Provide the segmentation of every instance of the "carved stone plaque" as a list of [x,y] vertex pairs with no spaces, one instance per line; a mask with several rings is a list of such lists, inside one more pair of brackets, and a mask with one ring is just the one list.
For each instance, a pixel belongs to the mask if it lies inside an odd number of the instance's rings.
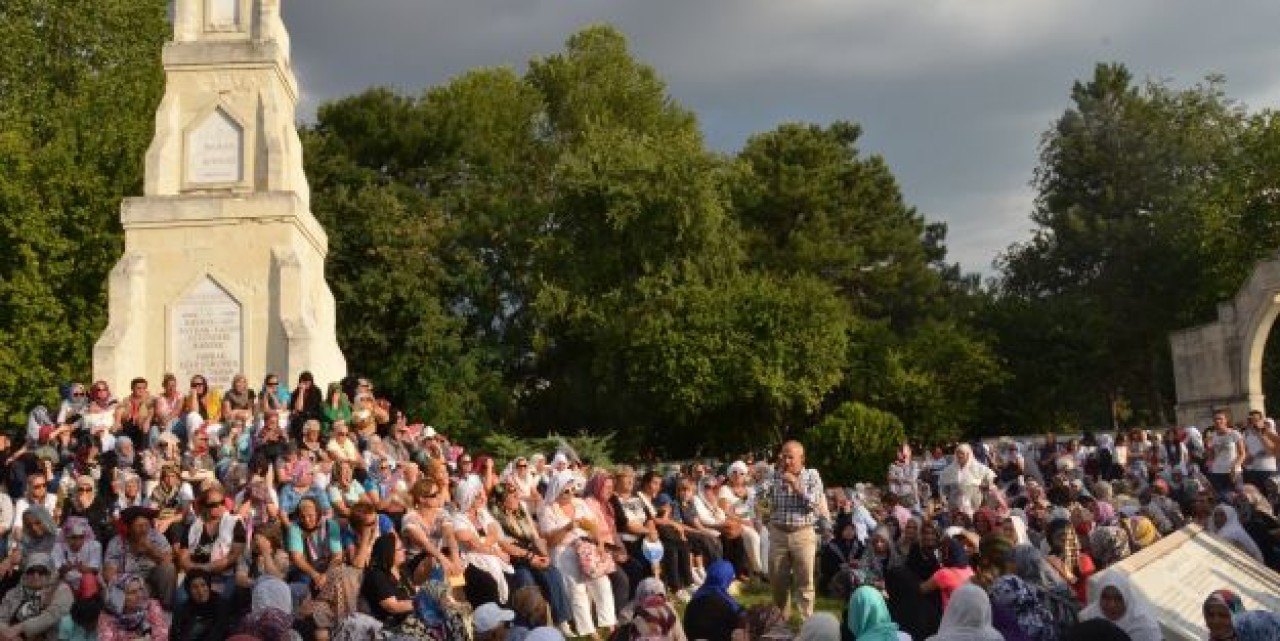
[[240,0],[207,0],[207,13],[208,27],[216,29],[226,29],[239,27],[240,18]]
[[244,131],[240,124],[219,107],[189,131],[187,141],[187,182],[193,184],[216,184],[235,183],[242,180],[244,160]]
[[182,384],[188,383],[193,375],[200,374],[206,378],[211,388],[216,387],[227,390],[234,375],[243,371],[243,317],[241,304],[207,275],[174,304],[170,309],[169,336],[171,368]]

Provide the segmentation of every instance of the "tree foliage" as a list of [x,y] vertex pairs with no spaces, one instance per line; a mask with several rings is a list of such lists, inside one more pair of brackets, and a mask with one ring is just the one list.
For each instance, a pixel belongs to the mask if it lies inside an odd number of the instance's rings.
[[50,402],[59,383],[86,375],[90,368],[91,348],[106,322],[106,277],[124,247],[118,215],[121,198],[140,193],[143,156],[151,137],[154,113],[163,88],[159,52],[168,30],[164,3],[115,0],[88,2],[51,2],[39,0],[8,0],[0,5],[0,170],[0,286],[0,418],[15,423],[33,404]]
[[[886,402],[934,425],[939,433],[969,428],[976,412],[972,398],[996,367],[982,339],[964,323],[947,320],[970,296],[945,258],[945,230],[906,205],[884,160],[858,152],[856,124],[787,125],[753,138],[735,158],[707,150],[693,114],[671,98],[657,72],[632,57],[620,32],[601,25],[572,35],[563,51],[532,61],[523,77],[507,69],[476,70],[414,98],[379,89],[323,106],[305,138],[318,216],[343,238],[333,244],[329,273],[338,283],[340,337],[351,358],[404,376],[373,372],[414,407],[429,408],[433,394],[453,400],[469,425],[534,436],[553,432],[615,433],[619,452],[727,452],[802,434],[844,401]],[[911,361],[892,384],[850,382],[857,326],[884,326],[889,338],[877,358],[898,352]],[[386,247],[417,250],[396,261]],[[932,414],[909,395],[930,398]],[[378,198],[355,201],[363,188]],[[392,284],[416,282],[410,293]],[[434,372],[420,364],[442,363]]]
[[893,460],[896,447],[907,437],[902,421],[891,413],[855,402],[840,405],[815,426],[806,439],[806,461],[821,469],[829,483],[880,482],[885,478],[887,466]]
[[1221,77],[1182,90],[1160,82],[1135,83],[1123,64],[1098,65],[1089,81],[1074,84],[1071,105],[1044,136],[1034,184],[1039,192],[1032,220],[1037,227],[1029,240],[1011,247],[999,260],[998,300],[986,317],[992,331],[1000,335],[1000,351],[1010,365],[1014,382],[990,406],[1007,412],[997,418],[1037,428],[1064,426],[1085,427],[1119,423],[1162,424],[1171,418],[1172,388],[1168,332],[1213,319],[1217,302],[1231,297],[1255,262],[1276,247],[1276,137],[1271,113],[1251,115],[1226,95]]

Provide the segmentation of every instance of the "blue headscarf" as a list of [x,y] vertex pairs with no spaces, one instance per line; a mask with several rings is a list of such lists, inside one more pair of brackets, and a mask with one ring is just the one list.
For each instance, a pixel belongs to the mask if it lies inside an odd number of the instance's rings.
[[947,553],[943,561],[943,566],[951,568],[962,568],[970,566],[968,551],[964,544],[956,538],[952,537],[946,540],[946,547]]
[[735,571],[731,563],[722,558],[712,563],[707,569],[707,575],[703,584],[693,595],[694,599],[711,595],[719,595],[730,607],[735,615],[739,615],[744,611],[742,607],[727,591],[735,578]]

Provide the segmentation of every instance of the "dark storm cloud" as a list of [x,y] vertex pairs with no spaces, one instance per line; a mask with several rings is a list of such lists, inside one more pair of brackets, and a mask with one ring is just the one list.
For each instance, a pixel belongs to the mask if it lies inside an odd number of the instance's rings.
[[628,34],[635,55],[653,65],[669,84],[673,96],[697,112],[710,145],[729,152],[739,148],[748,137],[785,121],[855,120],[863,126],[862,150],[883,155],[899,177],[907,199],[928,217],[949,222],[951,256],[970,270],[988,270],[992,258],[1010,243],[1026,238],[1033,191],[1027,186],[1035,165],[1039,136],[1068,105],[1071,82],[1089,76],[1096,61],[1124,61],[1137,77],[1167,79],[1184,86],[1215,72],[1227,75],[1229,93],[1256,108],[1274,106],[1280,97],[1279,3],[1259,0],[1213,3],[1189,0],[609,0],[287,0],[284,11],[305,96],[304,115],[321,102],[380,84],[415,93],[479,66],[509,65],[521,70],[529,59],[557,51],[572,32],[594,22],[611,22]]

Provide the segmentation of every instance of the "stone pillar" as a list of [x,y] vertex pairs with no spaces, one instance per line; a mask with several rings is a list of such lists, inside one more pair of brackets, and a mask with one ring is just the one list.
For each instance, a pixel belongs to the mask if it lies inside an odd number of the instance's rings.
[[312,371],[320,386],[346,375],[345,361],[336,341],[335,302],[323,275],[328,238],[310,211],[310,197],[295,120],[298,89],[289,58],[289,39],[279,15],[279,0],[175,0],[173,40],[163,50],[167,90],[157,111],[155,135],[147,153],[144,196],[124,200],[121,217],[125,233],[125,252],[109,280],[109,326],[94,348],[94,376],[108,381],[115,390],[126,390],[129,378],[143,376],[157,382],[164,372],[175,372],[184,390],[192,374],[203,374],[213,387],[227,388],[235,373],[245,373],[255,389],[265,373],[275,373],[288,385],[303,371]]

